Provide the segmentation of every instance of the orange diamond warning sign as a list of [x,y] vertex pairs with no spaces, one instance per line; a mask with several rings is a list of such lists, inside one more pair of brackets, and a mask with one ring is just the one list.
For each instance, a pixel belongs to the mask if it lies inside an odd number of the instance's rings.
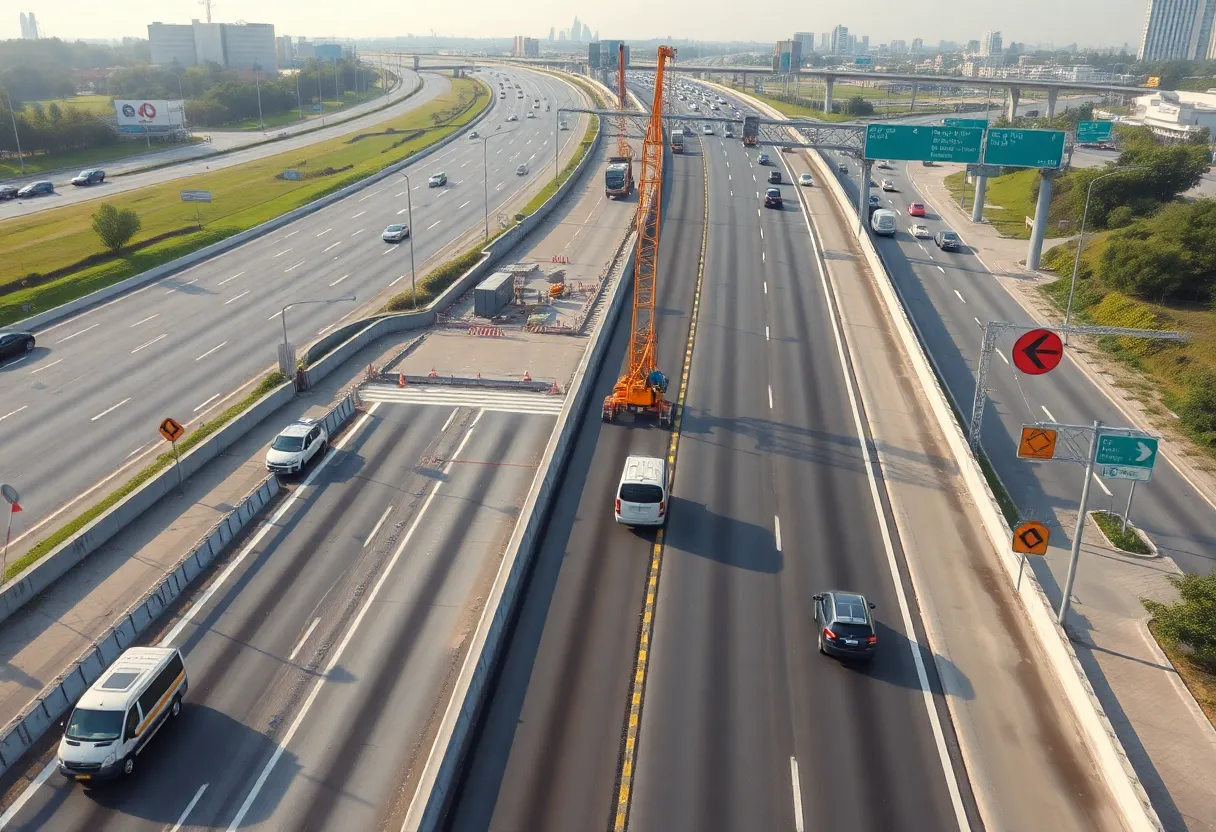
[[1035,426],[1023,426],[1018,451],[1017,457],[1044,460],[1049,460],[1053,458],[1057,440],[1057,431],[1053,429],[1042,428]]
[[1027,521],[1018,527],[1013,533],[1013,551],[1020,554],[1041,555],[1046,554],[1050,533],[1048,529],[1041,523],[1037,521]]

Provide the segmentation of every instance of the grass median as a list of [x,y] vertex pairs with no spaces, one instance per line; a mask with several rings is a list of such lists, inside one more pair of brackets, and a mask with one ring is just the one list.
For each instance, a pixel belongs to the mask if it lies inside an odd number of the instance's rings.
[[[123,484],[107,494],[103,499],[83,511],[36,543],[26,554],[8,564],[3,579],[7,581],[41,559],[174,462],[174,455],[171,449],[158,455],[155,460],[135,474]],[[289,380],[283,373],[276,371],[269,374],[246,396],[210,420],[202,424],[178,443],[178,454],[184,454],[217,431],[274,389]]]
[[[116,195],[105,202],[137,212],[144,223],[140,232],[118,257],[107,253],[91,227],[91,215],[101,203],[99,199],[0,222],[0,326],[45,311],[253,227],[374,174],[459,130],[491,103],[488,87],[474,79],[452,79],[452,89],[422,107],[352,134],[214,172],[200,174]],[[202,205],[180,202],[179,190],[210,190],[213,202]],[[280,178],[287,169],[301,172],[298,181]]]

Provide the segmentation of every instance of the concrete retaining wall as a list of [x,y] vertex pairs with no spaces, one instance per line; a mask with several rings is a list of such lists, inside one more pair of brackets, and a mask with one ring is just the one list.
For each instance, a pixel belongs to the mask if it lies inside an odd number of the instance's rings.
[[[1047,656],[1076,717],[1083,738],[1117,804],[1118,809],[1128,830],[1162,830],[1161,824],[1077,658],[1065,631],[1056,623],[1052,605],[1031,570],[1026,570],[1019,585],[1020,558],[1011,552],[1012,533],[959,424],[931,358],[903,304],[896,287],[868,233],[857,237],[888,315],[906,351],[940,429],[945,436],[995,552],[1027,614],[1030,630]],[[824,183],[846,216],[856,216],[856,209],[824,159],[817,153],[810,153],[811,160]],[[750,97],[720,86],[732,94],[749,98],[753,107],[780,119],[779,112]]]
[[[165,611],[238,535],[280,492],[278,477],[269,475],[251,491],[166,573],[159,583],[117,618],[111,628],[99,638],[62,674],[42,691],[0,734],[0,776],[6,771],[57,722],[121,652],[134,644],[140,635]],[[326,414],[325,423],[331,433],[341,428],[355,413],[355,396],[351,393]],[[265,402],[273,397],[273,393],[257,404]]]
[[362,180],[266,222],[221,241],[82,297],[14,323],[13,328],[25,330],[35,330],[136,288],[194,266],[280,228],[300,218],[320,210],[385,179],[438,151],[459,138],[491,113],[497,100],[492,91],[490,105],[463,128],[432,145]]

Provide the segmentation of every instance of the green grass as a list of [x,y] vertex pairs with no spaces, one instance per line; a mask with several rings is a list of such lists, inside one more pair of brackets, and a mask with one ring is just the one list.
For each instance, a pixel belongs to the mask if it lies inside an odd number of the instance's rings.
[[[168,450],[158,455],[156,459],[94,505],[88,508],[38,542],[24,555],[7,566],[3,579],[9,580],[45,556],[167,467],[174,461],[174,451]],[[178,453],[183,454],[217,431],[272,390],[287,381],[287,376],[276,370],[263,379],[248,395],[193,431],[178,443]]]
[[[353,91],[346,92],[340,100],[325,100],[323,113],[305,111],[304,120],[319,120],[323,116],[327,118],[337,115],[354,106],[384,97],[383,90],[373,89],[356,95]],[[293,109],[264,117],[263,121],[267,130],[298,123],[300,119],[298,110]],[[216,126],[213,131],[246,131],[255,132],[261,129],[258,119],[253,117],[241,121]]]
[[733,88],[767,104],[788,117],[795,118],[808,118],[834,122],[849,122],[857,120],[855,116],[835,113],[831,114],[826,114],[821,111],[799,104],[786,102],[767,94],[755,93],[750,87],[742,86],[735,86]]
[[1106,511],[1094,511],[1091,515],[1110,543],[1120,550],[1139,555],[1149,555],[1153,553],[1129,523],[1127,532],[1122,531],[1122,517]]
[[[90,225],[97,202],[81,203],[0,222],[0,293],[0,325],[46,310],[257,225],[375,173],[458,130],[486,107],[491,99],[486,85],[471,79],[455,79],[449,92],[413,111],[360,132],[222,170],[200,174],[120,194],[107,201],[119,208],[134,209],[143,219],[143,229],[122,257],[107,257]],[[202,229],[195,222],[195,204],[181,204],[178,193],[182,189],[210,190],[214,201],[201,207]],[[275,178],[287,167],[307,173],[335,168],[336,172],[294,182]],[[55,271],[65,272],[36,286],[39,276]],[[181,234],[139,247],[140,243],[172,233]],[[86,257],[104,256],[102,263],[82,264]],[[411,131],[423,132],[395,147]]]
[[[986,192],[984,216],[1003,236],[1029,240],[1030,230],[1025,223],[1025,216],[1034,217],[1036,204],[1034,185],[1038,175],[1037,171],[1028,169],[989,179]],[[964,173],[960,171],[946,177],[945,183],[955,202],[959,201],[963,190]],[[1070,230],[1063,228],[1056,222],[1049,222],[1046,236],[1052,238],[1070,235]],[[966,188],[968,211],[974,197],[974,183],[968,183]]]
[[35,102],[27,102],[27,106],[36,103],[41,105],[45,108],[54,103],[61,107],[72,107],[95,115],[106,116],[114,116],[114,110],[110,95],[78,95],[60,99],[48,99]]
[[[124,140],[117,143],[64,154],[36,154],[26,155],[24,161],[25,176],[63,169],[70,170],[81,169],[177,146],[153,141],[150,152],[145,139]],[[0,160],[0,178],[14,177],[22,175],[20,163],[15,159]]]

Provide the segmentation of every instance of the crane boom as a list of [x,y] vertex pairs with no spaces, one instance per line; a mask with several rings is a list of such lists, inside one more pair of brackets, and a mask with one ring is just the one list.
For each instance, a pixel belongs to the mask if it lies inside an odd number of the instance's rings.
[[635,259],[632,323],[627,368],[603,404],[603,419],[610,422],[617,412],[652,413],[663,427],[671,423],[672,403],[664,399],[669,380],[658,369],[656,333],[654,326],[661,208],[664,141],[662,121],[665,63],[675,58],[675,49],[661,45],[658,50],[651,113],[643,143],[636,224],[638,231]]
[[[618,111],[623,112],[627,110],[627,100],[625,65],[625,48],[623,42],[618,45],[618,62],[617,81]],[[632,158],[633,150],[627,139],[627,119],[623,115],[617,117],[617,155],[621,157]]]

